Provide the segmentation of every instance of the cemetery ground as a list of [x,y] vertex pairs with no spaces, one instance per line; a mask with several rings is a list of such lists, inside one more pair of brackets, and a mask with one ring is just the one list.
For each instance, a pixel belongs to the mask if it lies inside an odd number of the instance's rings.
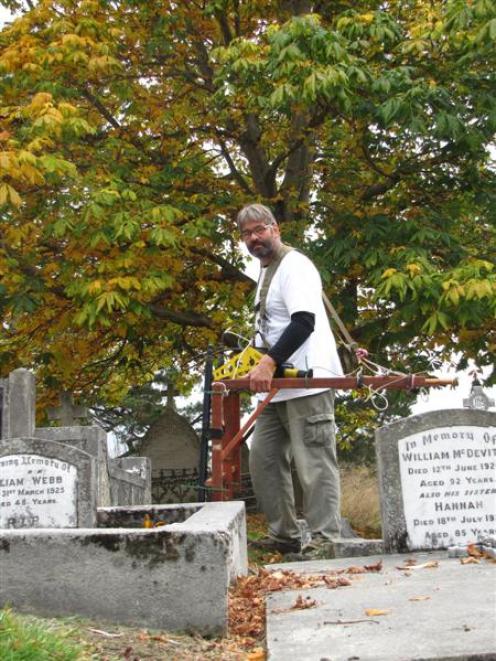
[[[275,578],[270,578],[262,566],[282,562],[281,554],[267,554],[249,550],[250,574],[231,589],[230,610],[230,634],[224,638],[207,638],[193,634],[147,630],[143,628],[118,625],[76,617],[58,618],[42,618],[1,611],[3,618],[0,622],[0,651],[2,658],[14,661],[39,661],[57,659],[61,661],[116,661],[120,659],[139,660],[150,659],[187,660],[259,661],[265,658],[265,598],[267,593],[285,589],[301,587],[301,579],[295,575],[276,573]],[[365,467],[344,467],[342,471],[343,513],[357,532],[365,537],[380,537],[380,519],[377,480],[373,471]],[[262,514],[248,514],[247,521],[249,539],[256,539],[267,532]],[[32,643],[38,634],[42,642]],[[8,643],[11,649],[4,647]]]

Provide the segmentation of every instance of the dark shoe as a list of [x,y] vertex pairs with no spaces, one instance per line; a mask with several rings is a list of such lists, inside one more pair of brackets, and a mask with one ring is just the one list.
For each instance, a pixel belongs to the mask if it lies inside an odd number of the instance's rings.
[[301,549],[301,543],[299,539],[277,540],[271,537],[267,536],[257,540],[249,541],[249,547],[270,552],[278,552],[282,554],[291,553],[299,553]]

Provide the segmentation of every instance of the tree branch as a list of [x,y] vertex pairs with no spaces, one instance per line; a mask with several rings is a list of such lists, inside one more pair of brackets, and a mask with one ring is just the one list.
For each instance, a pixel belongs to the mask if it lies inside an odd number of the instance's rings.
[[221,30],[224,39],[224,43],[227,47],[229,45],[233,38],[232,34],[227,18],[226,14],[218,10],[215,14],[217,20],[220,26]]
[[190,248],[192,253],[205,257],[222,268],[222,273],[227,279],[246,283],[253,287],[256,283],[252,278],[242,272],[222,257],[215,255],[209,251],[197,248]]
[[192,312],[182,312],[169,310],[163,307],[158,303],[152,303],[149,307],[152,313],[157,317],[177,324],[181,326],[190,326],[199,327],[214,328],[214,325],[211,319],[204,315]]
[[119,123],[107,109],[98,98],[93,95],[87,88],[80,88],[81,93],[102,115],[115,129],[119,129],[122,127]]
[[253,192],[248,183],[245,179],[237,169],[231,157],[226,144],[221,135],[219,131],[216,130],[216,133],[221,150],[223,156],[226,162],[233,177],[239,184],[244,191],[250,195],[253,195]]

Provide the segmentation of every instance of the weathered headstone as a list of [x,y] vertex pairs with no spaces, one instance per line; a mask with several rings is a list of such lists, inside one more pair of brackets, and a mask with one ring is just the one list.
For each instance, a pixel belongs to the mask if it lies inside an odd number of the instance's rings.
[[494,535],[496,531],[496,413],[482,410],[453,409],[426,413],[395,422],[376,431],[376,441],[384,543],[387,552],[443,548],[475,542],[480,535]]
[[88,425],[86,426],[54,427],[37,427],[34,434],[36,438],[51,440],[66,445],[76,447],[94,457],[96,461],[97,479],[97,503],[98,507],[107,507],[119,501],[111,501],[109,476],[106,431],[95,425]]
[[196,433],[187,419],[176,412],[172,406],[166,406],[163,412],[151,426],[145,435],[140,446],[140,454],[149,458],[151,463],[152,479],[152,494],[154,503],[195,502],[198,496],[198,468],[200,452],[200,443]]
[[70,427],[81,423],[82,422],[87,422],[89,416],[87,407],[74,404],[72,392],[64,391],[59,394],[60,406],[48,409],[48,418],[59,422],[60,426],[65,427]]
[[[12,438],[28,438],[55,442],[82,452],[94,458],[97,478],[96,503],[100,507],[151,503],[151,482],[149,461],[144,458],[138,458],[133,462],[121,462],[116,464],[108,459],[106,432],[95,425],[77,425],[76,421],[88,421],[88,411],[84,407],[76,406],[70,393],[65,392],[60,395],[61,406],[50,410],[50,417],[69,426],[35,428],[35,381],[33,373],[26,369],[21,368],[14,371],[5,379],[0,380],[0,447],[10,446]],[[63,516],[54,516],[53,522],[65,520]],[[67,499],[67,491],[68,487],[64,487]],[[0,490],[3,485],[0,481]]]
[[23,368],[19,368],[10,373],[8,378],[0,380],[0,398],[1,402],[0,413],[0,439],[19,437],[32,437],[35,426],[35,381],[32,372]]
[[29,438],[9,439],[0,445],[0,528],[61,528],[92,527],[96,525],[97,491],[95,459],[87,453],[79,449],[52,441]]
[[162,415],[153,423],[141,442],[140,449],[141,454],[150,458],[153,472],[165,469],[194,469],[198,468],[199,452],[199,439],[188,421],[171,407],[166,407]]

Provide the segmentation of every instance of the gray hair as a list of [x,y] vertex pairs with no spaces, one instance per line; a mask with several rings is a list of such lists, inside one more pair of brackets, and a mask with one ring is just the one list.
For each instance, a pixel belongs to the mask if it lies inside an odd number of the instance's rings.
[[241,229],[243,224],[247,221],[252,220],[261,222],[265,225],[269,225],[278,224],[273,214],[269,208],[264,205],[258,203],[246,205],[238,212],[236,220],[238,229]]

